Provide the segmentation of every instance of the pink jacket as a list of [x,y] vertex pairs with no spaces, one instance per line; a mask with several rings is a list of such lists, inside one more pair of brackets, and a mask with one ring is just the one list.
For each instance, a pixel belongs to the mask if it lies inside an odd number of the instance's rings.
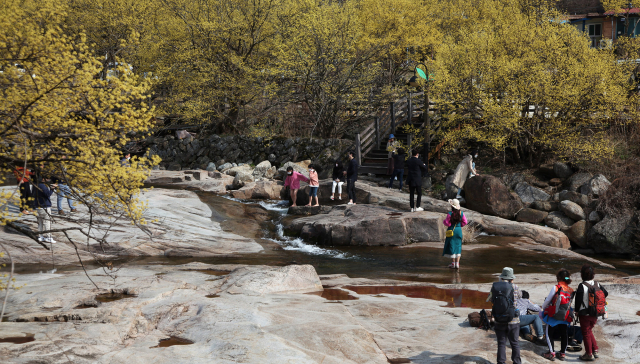
[[300,189],[300,181],[309,182],[309,179],[303,175],[295,171],[294,170],[291,176],[287,175],[284,186],[289,188],[292,189]]
[[[464,213],[462,211],[461,213],[461,218],[460,227],[464,227],[468,222],[466,217]],[[450,222],[451,217],[451,213],[448,213],[447,216],[443,222],[444,225],[448,227],[452,226],[451,225],[451,220]]]
[[310,172],[309,173],[309,178],[310,180],[309,185],[312,187],[319,187],[319,183],[318,174],[315,170]]

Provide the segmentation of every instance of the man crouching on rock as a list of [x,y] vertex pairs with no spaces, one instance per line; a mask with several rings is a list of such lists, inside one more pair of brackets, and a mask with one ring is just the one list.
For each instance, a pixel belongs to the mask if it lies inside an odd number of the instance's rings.
[[301,180],[308,183],[309,179],[303,175],[293,170],[293,167],[289,166],[287,169],[287,175],[284,186],[290,189],[290,195],[293,203],[292,204],[293,207],[296,207],[297,193],[300,188],[300,182]]

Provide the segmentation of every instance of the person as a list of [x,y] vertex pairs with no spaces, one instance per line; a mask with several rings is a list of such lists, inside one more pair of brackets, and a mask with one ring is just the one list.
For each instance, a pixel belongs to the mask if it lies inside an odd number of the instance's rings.
[[[562,307],[557,307],[558,303],[563,304],[561,303],[573,294],[573,289],[569,287],[571,283],[570,275],[569,271],[565,269],[560,269],[556,276],[558,284],[553,286],[542,307],[543,311],[539,312],[543,320],[546,324],[546,334],[549,351],[542,356],[552,361],[556,359],[565,360],[566,349],[568,344],[568,326],[570,322],[565,319],[557,319],[548,315],[552,312],[561,311]],[[561,342],[561,346],[560,351],[556,352],[554,348],[554,336],[560,336]],[[570,311],[567,311],[566,317],[571,317]],[[557,301],[560,297],[560,302]]]
[[28,208],[29,204],[29,199],[31,196],[32,188],[30,178],[33,174],[32,172],[27,169],[23,167],[16,167],[13,172],[15,176],[17,181],[20,194],[20,207],[21,213],[25,214],[29,214]]
[[461,193],[463,189],[464,185],[469,178],[479,175],[475,167],[474,157],[476,160],[478,157],[478,151],[474,150],[469,154],[464,157],[457,167],[454,173],[454,179],[452,182],[458,189],[457,193],[456,198],[461,198]]
[[[70,209],[70,213],[76,212],[74,205],[74,201],[72,198],[71,191],[65,180],[66,169],[63,166],[60,176],[56,176],[52,178],[52,182],[58,186],[56,190],[57,198],[57,209],[59,215],[65,215],[62,206],[62,202],[65,197]],[[62,159],[65,159],[65,156],[62,156]]]
[[[423,208],[420,207],[422,194],[422,181],[423,173],[428,175],[428,169],[424,162],[419,159],[419,153],[418,149],[411,150],[412,157],[407,161],[408,168],[407,183],[409,187],[411,212],[417,211],[415,212],[423,211]],[[414,206],[414,194],[417,194],[416,202]]]
[[308,168],[309,176],[309,184],[310,188],[309,197],[309,202],[306,206],[312,206],[312,201],[314,197],[316,202],[314,206],[319,206],[319,203],[317,195],[318,194],[319,184],[318,174],[316,170],[314,165],[309,165],[309,170]]
[[[462,229],[468,223],[465,215],[461,210],[459,199],[447,200],[452,207],[452,211],[448,213],[443,223],[447,227],[447,235],[451,235],[446,238],[443,252],[443,256],[452,258],[452,262],[447,268],[458,269],[460,268],[459,264],[461,255],[462,243],[463,236]],[[453,231],[450,234],[448,231]]]
[[397,177],[399,182],[399,189],[402,190],[403,179],[404,173],[404,165],[406,157],[405,152],[403,148],[398,148],[397,153],[393,153],[394,168],[393,173],[390,179],[388,188],[390,189],[392,188],[394,179]]
[[513,283],[515,276],[511,267],[504,267],[499,277],[500,281],[493,284],[491,291],[486,302],[492,302],[495,312],[500,296],[505,297],[502,293],[506,290],[507,300],[501,304],[507,308],[505,313],[512,309],[513,318],[505,323],[499,322],[494,312],[494,319],[496,322],[494,328],[498,345],[497,354],[497,364],[506,364],[506,342],[509,341],[512,350],[511,359],[514,364],[521,364],[519,341],[520,318],[518,312],[515,308],[514,303],[521,297],[519,287]]
[[393,154],[396,150],[396,142],[394,134],[390,134],[388,140],[386,149],[388,153],[388,160],[387,173],[388,175],[392,175],[394,170],[394,163]]
[[[42,232],[51,230],[51,210],[52,204],[50,198],[53,192],[44,182],[43,178],[39,176],[37,178],[37,184],[34,188],[34,198],[33,203],[37,213],[38,229],[39,233],[38,237],[38,241],[53,244],[57,242],[53,238],[51,233],[44,233]],[[53,185],[51,186],[55,188],[57,186]]]
[[293,170],[293,167],[289,166],[287,169],[287,175],[284,186],[290,189],[290,194],[292,201],[292,206],[296,208],[297,197],[297,193],[300,188],[300,181],[309,182],[309,178]]
[[[585,353],[579,358],[584,361],[591,361],[599,357],[598,352],[598,346],[592,331],[598,319],[598,314],[603,314],[604,306],[606,302],[604,300],[608,295],[607,290],[594,280],[595,274],[593,267],[585,263],[581,269],[581,277],[583,282],[579,285],[576,294],[574,311],[578,316],[584,344]],[[597,312],[599,308],[602,312]],[[597,306],[600,302],[600,307]]]
[[[546,342],[544,337],[542,321],[538,314],[528,314],[528,312],[541,312],[541,307],[531,302],[530,297],[528,292],[523,290],[521,293],[521,298],[518,299],[516,303],[516,307],[519,313],[520,319],[520,332],[526,340],[533,342],[537,344],[546,345]],[[536,337],[531,335],[529,325],[533,324]]]
[[336,186],[338,189],[338,200],[342,200],[341,196],[342,192],[342,185],[344,184],[343,179],[344,168],[342,162],[338,159],[337,159],[333,168],[332,175],[332,179],[333,181],[332,186],[332,190],[331,199],[333,202],[336,189]]
[[130,153],[126,152],[124,155],[124,159],[123,157],[120,161],[121,166],[129,167],[130,165],[129,161],[130,161],[131,156]]
[[348,205],[356,205],[356,199],[355,182],[357,181],[357,177],[359,165],[355,159],[354,152],[350,151],[348,154],[349,161],[347,169],[344,173],[346,174],[347,182],[347,191],[349,198]]

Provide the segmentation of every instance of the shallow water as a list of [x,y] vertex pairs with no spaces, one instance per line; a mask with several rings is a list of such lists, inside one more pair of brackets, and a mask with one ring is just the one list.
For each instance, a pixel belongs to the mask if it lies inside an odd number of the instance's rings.
[[491,303],[486,302],[487,297],[487,293],[474,290],[462,289],[446,289],[430,286],[345,286],[344,288],[363,295],[379,295],[383,294],[402,295],[409,297],[429,299],[447,302],[447,307],[465,307],[479,309],[489,309],[492,307]]
[[35,341],[34,334],[26,334],[26,336],[0,338],[0,343],[25,344],[24,343]]
[[189,340],[176,337],[171,337],[169,338],[160,340],[157,346],[151,347],[152,348],[161,348],[173,346],[178,345],[190,345],[194,343],[194,342]]
[[320,292],[316,292],[308,293],[314,295],[318,295],[325,299],[334,301],[337,300],[358,300],[358,297],[352,296],[349,292],[342,289],[334,288],[326,288]]

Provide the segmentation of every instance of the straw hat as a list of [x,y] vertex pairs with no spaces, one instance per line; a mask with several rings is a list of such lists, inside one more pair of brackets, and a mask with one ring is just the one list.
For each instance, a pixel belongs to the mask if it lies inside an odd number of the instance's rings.
[[515,276],[513,272],[513,269],[509,267],[504,267],[500,276],[498,277],[505,280],[514,280],[515,278]]
[[449,199],[448,201],[451,206],[458,210],[460,210],[460,203],[458,199]]

